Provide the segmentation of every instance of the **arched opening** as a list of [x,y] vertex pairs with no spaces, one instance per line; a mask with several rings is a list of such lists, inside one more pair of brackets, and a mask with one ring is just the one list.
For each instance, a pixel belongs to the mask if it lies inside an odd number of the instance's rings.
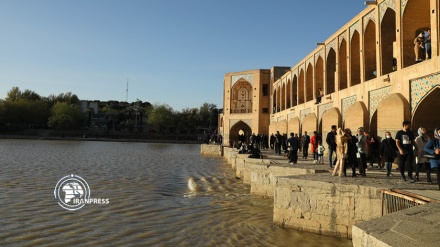
[[338,62],[339,68],[338,66],[339,72],[339,90],[342,90],[347,88],[348,87],[347,72],[347,42],[343,39],[340,46],[339,53],[339,64]]
[[291,99],[291,94],[292,88],[291,90],[291,85],[290,78],[287,83],[286,90],[286,101],[287,99],[286,105],[286,109],[290,108],[291,107],[292,97]]
[[350,47],[351,47],[350,51],[350,55],[351,59],[350,60],[350,70],[351,78],[350,76],[351,81],[349,82],[351,82],[350,86],[352,86],[357,85],[361,83],[360,64],[360,38],[359,34],[356,30],[352,35],[351,42]]
[[394,63],[393,44],[396,40],[396,14],[394,10],[390,8],[388,8],[383,17],[381,25],[381,63],[382,75],[390,73],[396,69]]
[[298,80],[296,75],[294,75],[292,82],[292,106],[296,106],[298,103]]
[[377,77],[376,50],[376,41],[375,24],[374,22],[370,20],[367,25],[364,35],[364,47],[363,51],[364,59],[364,80],[367,81],[373,79]]
[[325,137],[327,136],[328,132],[330,132],[332,124],[342,128],[341,123],[342,116],[338,108],[334,107],[325,112],[322,116],[321,121],[322,126],[321,129],[322,136]]
[[360,127],[364,127],[365,131],[369,129],[368,122],[368,112],[366,107],[364,103],[360,101],[357,101],[349,107],[348,108],[345,112],[345,117],[343,125],[344,128],[349,128],[353,130],[355,130],[359,128]]
[[309,114],[303,118],[301,126],[301,130],[302,132],[307,131],[308,133],[308,135],[312,136],[314,131],[318,131],[317,128],[317,119],[315,114],[313,113],[311,113]]
[[318,96],[318,89],[321,88],[325,93],[324,82],[324,64],[323,60],[321,56],[319,56],[317,61],[316,63],[315,72],[316,70],[315,77],[315,87],[317,92],[316,93],[317,95],[315,96]]
[[251,129],[247,124],[242,121],[240,121],[238,122],[232,126],[229,132],[229,141],[232,142],[245,141],[247,142],[252,134],[252,130]]
[[326,94],[330,94],[335,92],[335,82],[336,62],[336,54],[333,48],[330,48],[327,58],[326,65]]
[[301,69],[299,78],[299,82],[298,99],[298,104],[302,104],[306,101],[304,101],[305,93],[304,86],[305,88],[305,81],[304,70]]
[[426,31],[426,30],[430,29],[430,0],[418,0],[416,1],[412,0],[407,2],[407,4],[403,11],[402,24],[402,43],[403,67],[406,67],[415,64],[414,41],[416,37],[422,30]]
[[412,122],[413,130],[416,131],[419,127],[423,127],[427,129],[427,132],[432,138],[434,129],[440,127],[440,114],[435,114],[436,109],[440,104],[440,87],[436,87],[429,92],[421,101],[414,112]]
[[280,111],[281,103],[281,91],[279,87],[277,87],[277,105],[276,112],[279,112]]
[[236,113],[252,113],[252,86],[248,81],[244,80],[238,80],[234,85],[231,90],[232,94],[231,101],[231,114]]
[[369,127],[369,131],[374,134],[377,134],[378,133],[377,128],[377,111],[375,111],[372,117],[371,116]]
[[299,135],[300,137],[300,126],[298,117],[295,117],[291,119],[288,122],[288,126],[287,133],[291,133],[292,132]]
[[285,110],[285,106],[286,100],[285,93],[286,89],[285,88],[285,84],[282,84],[281,87],[281,98],[280,96],[281,102],[281,111]]
[[273,106],[272,113],[276,113],[277,111],[276,112],[277,106],[276,104],[277,100],[277,89],[274,89],[273,98]]
[[393,93],[395,94],[391,94],[380,102],[376,111],[377,115],[376,121],[377,123],[377,135],[383,137],[386,131],[390,131],[394,137],[398,130],[402,130],[402,122],[405,120],[409,120],[410,114],[410,108],[409,103],[402,94]]
[[314,79],[313,81],[314,70],[312,64],[309,63],[309,65],[307,67],[306,86],[305,84],[306,95],[305,102],[307,102],[311,100],[313,100],[313,85]]

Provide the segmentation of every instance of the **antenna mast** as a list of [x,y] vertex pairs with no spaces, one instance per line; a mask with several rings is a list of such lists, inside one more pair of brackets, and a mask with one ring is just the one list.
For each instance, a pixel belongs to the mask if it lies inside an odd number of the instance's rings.
[[127,77],[126,90],[126,102],[128,102],[128,92],[129,80]]

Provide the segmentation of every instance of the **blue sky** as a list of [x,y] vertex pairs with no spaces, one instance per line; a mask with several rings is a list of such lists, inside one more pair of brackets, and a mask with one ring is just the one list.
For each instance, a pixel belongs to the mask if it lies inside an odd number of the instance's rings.
[[365,8],[363,0],[309,0],[117,0],[42,0],[38,1],[24,0],[0,0],[0,98],[4,98],[7,92],[14,86],[35,91],[43,96],[68,92],[74,93],[83,100],[112,100],[125,101],[127,78],[129,82],[128,101],[142,100],[152,103],[165,103],[177,110],[189,107],[198,107],[206,102],[222,107],[223,78],[225,73],[256,69],[268,69],[274,66],[292,66],[314,49],[317,42],[322,42]]

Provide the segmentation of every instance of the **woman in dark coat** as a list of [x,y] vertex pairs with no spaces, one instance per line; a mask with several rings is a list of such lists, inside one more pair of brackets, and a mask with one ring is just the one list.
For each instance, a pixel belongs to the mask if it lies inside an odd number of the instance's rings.
[[[346,161],[346,166],[344,167],[351,167],[352,169],[352,177],[356,177],[356,167],[358,163],[357,159],[357,155],[358,149],[356,145],[356,144],[358,141],[359,140],[355,137],[357,136],[352,136],[351,130],[347,128],[345,131],[345,133],[349,133],[350,137],[351,135],[351,140],[349,140],[347,144],[348,148],[348,149],[347,153],[348,157]],[[345,168],[344,170],[344,175],[345,173]]]
[[387,177],[392,176],[391,171],[392,164],[397,156],[397,148],[395,140],[392,138],[391,133],[388,131],[385,133],[386,137],[381,143],[380,150],[380,157],[384,159],[384,162],[386,167],[387,173]]

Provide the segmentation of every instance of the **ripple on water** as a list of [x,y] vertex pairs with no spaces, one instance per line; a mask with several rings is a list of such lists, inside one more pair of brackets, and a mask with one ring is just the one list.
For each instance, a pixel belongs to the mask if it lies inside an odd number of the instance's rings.
[[[223,159],[203,157],[199,155],[200,149],[199,145],[64,141],[20,140],[0,140],[0,215],[2,220],[0,228],[0,246],[7,246],[196,246],[249,246],[351,246],[351,241],[344,239],[340,239],[279,228],[272,225],[272,200],[257,198],[249,195],[249,187],[241,183]],[[84,178],[91,187],[91,198],[110,198],[110,205],[88,205],[77,211],[72,212],[65,210],[58,205],[53,194],[54,187],[61,178],[70,174],[75,174]],[[202,191],[192,192],[188,189],[188,180],[192,176],[202,187]]]

